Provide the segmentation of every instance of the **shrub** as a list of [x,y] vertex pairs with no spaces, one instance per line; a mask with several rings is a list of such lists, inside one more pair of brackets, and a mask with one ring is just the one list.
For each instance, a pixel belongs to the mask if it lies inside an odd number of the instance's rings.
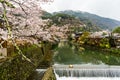
[[104,38],[100,40],[99,46],[103,48],[110,48],[109,39],[105,38]]

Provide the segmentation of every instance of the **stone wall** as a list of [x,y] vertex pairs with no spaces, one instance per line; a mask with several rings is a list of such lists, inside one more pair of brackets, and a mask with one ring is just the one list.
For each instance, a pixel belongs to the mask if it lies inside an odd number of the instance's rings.
[[56,80],[52,67],[48,68],[43,77],[42,80]]

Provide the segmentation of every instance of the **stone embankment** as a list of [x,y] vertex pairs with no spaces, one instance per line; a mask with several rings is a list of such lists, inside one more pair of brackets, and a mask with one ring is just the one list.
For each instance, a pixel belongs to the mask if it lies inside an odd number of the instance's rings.
[[53,70],[53,68],[51,67],[49,68],[48,68],[43,77],[42,80],[56,80]]

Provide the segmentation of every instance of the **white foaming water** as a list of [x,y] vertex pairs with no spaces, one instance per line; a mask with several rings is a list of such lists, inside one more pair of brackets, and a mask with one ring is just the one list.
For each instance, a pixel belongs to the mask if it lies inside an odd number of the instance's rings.
[[73,68],[69,68],[68,65],[64,65],[60,66],[61,65],[57,66],[54,66],[54,72],[57,80],[120,80],[120,67],[118,66],[80,66],[76,65],[78,66],[73,65]]
[[120,78],[111,78],[99,77],[87,77],[89,78],[83,77],[79,78],[73,77],[60,77],[56,79],[59,80],[120,80]]
[[112,78],[108,77],[59,77],[55,72],[56,80],[120,80],[120,78],[118,77],[113,77],[115,78],[110,77]]
[[55,72],[56,80],[120,80],[120,78],[115,77],[115,78],[102,77],[59,77]]

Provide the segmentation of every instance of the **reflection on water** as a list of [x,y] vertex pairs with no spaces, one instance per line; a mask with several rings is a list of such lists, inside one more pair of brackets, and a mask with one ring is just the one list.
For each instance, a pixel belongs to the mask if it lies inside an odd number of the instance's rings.
[[113,54],[111,54],[107,52],[102,51],[99,49],[92,48],[88,47],[86,47],[84,51],[84,49],[81,49],[77,46],[73,45],[66,41],[67,42],[63,41],[58,44],[58,47],[55,51],[54,62],[60,64],[89,64],[87,63],[96,64],[101,64],[116,65],[120,65],[120,56]]

